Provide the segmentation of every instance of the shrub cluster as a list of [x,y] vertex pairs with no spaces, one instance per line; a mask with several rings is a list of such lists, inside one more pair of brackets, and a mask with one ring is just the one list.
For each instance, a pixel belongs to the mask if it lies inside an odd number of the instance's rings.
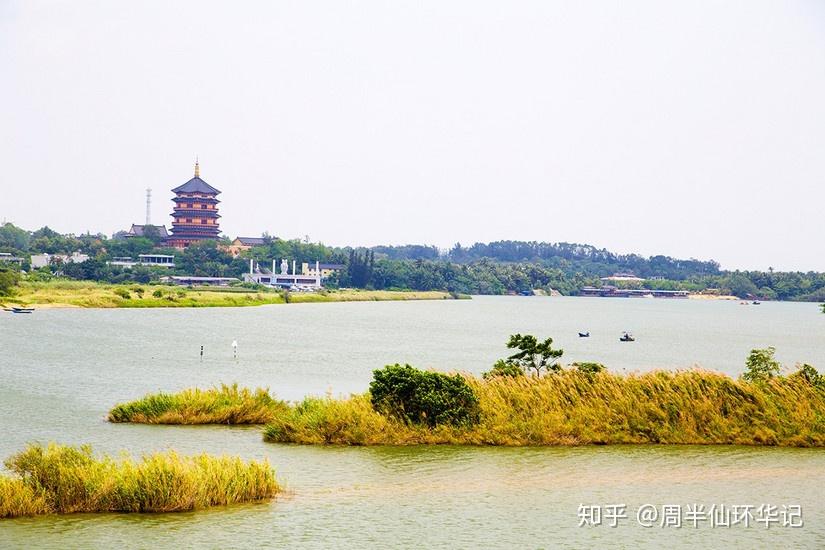
[[473,390],[461,375],[448,375],[440,373],[418,370],[409,365],[394,364],[373,372],[373,380],[370,384],[371,402],[375,410],[412,423],[433,426],[444,424],[459,426],[478,422],[478,399]]

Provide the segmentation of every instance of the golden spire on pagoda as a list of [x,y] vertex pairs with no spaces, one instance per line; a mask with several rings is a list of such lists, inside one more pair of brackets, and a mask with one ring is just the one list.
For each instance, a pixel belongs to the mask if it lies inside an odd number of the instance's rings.
[[200,178],[200,174],[198,158],[196,156],[196,161],[194,171],[194,177]]

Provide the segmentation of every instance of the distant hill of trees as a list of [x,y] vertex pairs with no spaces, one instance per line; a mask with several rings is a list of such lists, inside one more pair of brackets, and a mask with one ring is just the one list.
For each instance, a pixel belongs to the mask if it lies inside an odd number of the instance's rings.
[[177,274],[242,277],[251,258],[268,267],[272,259],[287,258],[298,263],[315,261],[344,264],[345,268],[328,284],[350,287],[385,289],[443,290],[473,294],[501,294],[542,289],[575,296],[583,286],[601,286],[603,277],[618,273],[632,273],[646,281],[620,284],[642,288],[716,292],[748,298],[790,300],[825,301],[825,272],[723,271],[718,262],[675,258],[659,255],[649,257],[633,254],[619,254],[584,244],[507,241],[474,244],[467,247],[457,244],[447,251],[426,245],[378,246],[370,248],[348,247],[330,247],[322,244],[265,237],[265,244],[244,252],[240,258],[233,258],[211,241],[199,243],[184,250],[163,248],[163,242],[147,238],[111,239],[101,234],[65,235],[46,227],[30,232],[8,223],[0,226],[0,251],[23,257],[38,253],[67,254],[79,251],[92,257],[88,262],[48,268],[32,273],[29,277],[50,277],[57,272],[66,277],[116,282],[129,281],[148,282],[170,271],[137,267],[128,271],[105,263],[118,255],[132,257],[149,252],[175,254]]
[[512,241],[498,241],[489,243],[476,243],[468,247],[457,244],[445,254],[441,255],[436,247],[416,245],[392,246],[378,246],[371,249],[379,256],[394,260],[432,260],[441,259],[460,264],[466,264],[484,260],[511,263],[539,263],[548,267],[569,271],[572,266],[574,271],[601,276],[608,276],[618,272],[631,272],[640,277],[658,277],[675,280],[684,280],[693,276],[720,274],[720,266],[716,261],[685,260],[659,255],[647,258],[636,254],[621,255],[586,244]]

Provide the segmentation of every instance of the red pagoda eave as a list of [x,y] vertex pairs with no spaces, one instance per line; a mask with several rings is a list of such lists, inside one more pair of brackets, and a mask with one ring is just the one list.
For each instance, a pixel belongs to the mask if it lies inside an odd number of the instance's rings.
[[192,203],[197,202],[201,203],[216,204],[220,203],[221,201],[213,197],[189,197],[177,196],[172,198],[173,202],[187,202]]
[[216,210],[185,209],[174,209],[170,216],[177,217],[194,217],[215,218],[219,218],[221,217]]
[[172,222],[173,231],[184,231],[188,230],[204,232],[219,231],[219,227],[215,224],[215,225],[188,223],[179,222],[179,223]]

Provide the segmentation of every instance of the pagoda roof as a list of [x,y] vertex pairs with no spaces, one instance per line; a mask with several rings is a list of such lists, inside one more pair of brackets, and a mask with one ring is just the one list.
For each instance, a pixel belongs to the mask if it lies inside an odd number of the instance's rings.
[[238,237],[234,240],[245,246],[258,246],[266,244],[266,240],[261,237]]
[[130,230],[124,234],[129,237],[139,237],[148,236],[149,233],[154,232],[158,237],[165,238],[169,236],[165,226],[151,225],[142,225],[132,224]]
[[203,180],[198,176],[197,175],[182,185],[172,189],[172,193],[199,193],[212,194],[216,195],[221,193],[219,190],[213,187]]

